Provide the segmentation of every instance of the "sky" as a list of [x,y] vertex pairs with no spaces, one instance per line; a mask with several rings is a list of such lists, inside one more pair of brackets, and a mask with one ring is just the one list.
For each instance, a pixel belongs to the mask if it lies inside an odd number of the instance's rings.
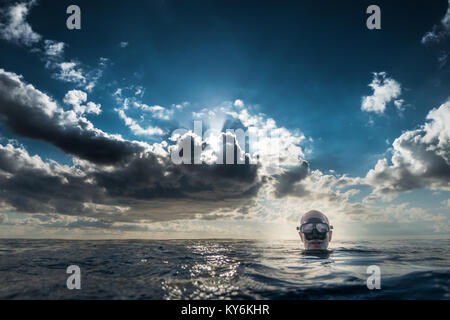
[[[320,210],[330,218],[336,239],[436,236],[448,235],[450,227],[450,12],[449,1],[375,1],[380,9],[381,29],[367,29],[367,9],[374,1],[132,1],[75,1],[80,10],[80,29],[69,29],[65,23],[72,13],[65,12],[74,1],[15,0],[0,3],[0,238],[63,238],[86,239],[119,238],[270,238],[295,239],[300,216],[310,210]],[[219,159],[235,151],[235,163],[220,163]],[[239,140],[238,129],[249,134],[246,140]],[[197,152],[189,159],[186,143]]]

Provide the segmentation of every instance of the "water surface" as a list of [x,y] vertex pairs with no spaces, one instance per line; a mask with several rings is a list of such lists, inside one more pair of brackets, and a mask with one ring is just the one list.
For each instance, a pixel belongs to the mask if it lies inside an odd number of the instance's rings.
[[[0,241],[0,299],[7,299],[450,299],[450,240],[394,240],[351,242],[334,242],[330,254],[306,254],[301,250],[299,241],[207,240],[107,240],[103,241],[49,240],[26,240],[9,239]],[[81,290],[68,290],[66,286],[66,268],[73,263],[81,268]],[[381,270],[381,290],[369,290],[366,285],[367,269],[371,265],[378,265]]]

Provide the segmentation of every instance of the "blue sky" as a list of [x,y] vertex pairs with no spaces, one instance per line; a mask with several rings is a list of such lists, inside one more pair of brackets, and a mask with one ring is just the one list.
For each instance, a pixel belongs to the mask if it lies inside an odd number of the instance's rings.
[[[119,135],[128,145],[140,140],[151,157],[150,145],[174,144],[170,134],[178,128],[192,129],[194,119],[202,119],[210,126],[221,115],[245,128],[251,122],[264,132],[268,132],[267,120],[272,119],[285,134],[283,147],[289,161],[272,175],[261,169],[254,175],[253,169],[243,170],[251,179],[239,195],[233,191],[243,184],[232,180],[240,173],[225,173],[223,190],[221,180],[210,178],[220,186],[204,185],[201,193],[178,188],[187,177],[175,182],[154,181],[152,175],[132,186],[134,193],[117,185],[124,174],[122,164],[110,163],[118,176],[107,176],[103,163],[97,163],[97,156],[62,144],[77,144],[68,138],[48,137],[43,132],[24,133],[21,121],[5,111],[0,127],[1,145],[13,144],[8,154],[21,150],[42,160],[44,166],[54,161],[67,167],[73,179],[76,168],[84,172],[105,194],[77,198],[72,194],[55,196],[24,192],[25,199],[16,199],[11,180],[5,180],[3,202],[3,230],[6,236],[52,236],[128,237],[266,236],[269,229],[291,230],[302,213],[312,209],[321,209],[341,226],[339,236],[359,236],[366,227],[376,236],[389,225],[390,234],[438,234],[448,232],[450,178],[448,124],[450,68],[447,59],[450,49],[450,17],[447,0],[430,3],[423,1],[378,1],[381,11],[381,30],[367,30],[366,25],[368,1],[285,2],[279,4],[257,1],[138,1],[134,2],[78,1],[81,12],[81,30],[67,30],[66,25],[68,1],[7,2],[2,6],[0,67],[8,81],[20,74],[20,97],[36,95],[24,87],[29,84],[56,103],[60,114],[78,109],[72,116],[105,134]],[[57,203],[69,197],[74,210],[61,211]],[[3,179],[18,178],[17,169],[4,169]],[[4,90],[2,101],[6,105],[17,98]],[[33,190],[43,177],[39,176],[22,188]],[[112,208],[125,212],[117,218],[103,212]],[[200,181],[209,181],[209,169],[197,173]],[[295,163],[299,158],[307,163],[307,173],[298,175],[302,163]],[[51,134],[59,135],[71,123],[65,122]],[[30,102],[23,110],[33,115],[35,105]],[[220,204],[214,204],[205,192],[209,189]],[[188,215],[180,211],[191,204],[195,209]],[[234,226],[237,232],[219,227],[225,223]],[[30,206],[16,206],[27,199],[32,199]],[[386,167],[376,165],[385,158]],[[365,224],[360,231],[351,226]],[[400,222],[410,227],[395,228]]]

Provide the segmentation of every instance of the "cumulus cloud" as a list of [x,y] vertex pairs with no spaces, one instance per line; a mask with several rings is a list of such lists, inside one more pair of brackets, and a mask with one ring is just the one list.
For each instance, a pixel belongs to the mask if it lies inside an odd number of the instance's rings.
[[65,103],[73,106],[74,108],[79,106],[83,103],[87,101],[87,94],[84,92],[80,90],[69,90],[71,91],[67,92],[63,100],[64,102]]
[[[362,99],[361,110],[368,112],[374,112],[379,114],[384,113],[386,108],[386,104],[399,97],[401,93],[401,85],[397,81],[393,79],[388,77],[386,72],[373,73],[374,77],[372,81],[369,85],[373,90],[373,94],[370,96],[364,96]],[[394,102],[398,109],[403,105],[403,100],[396,100]]]
[[366,200],[372,200],[381,198],[390,199],[398,193],[404,191],[427,187],[433,190],[450,190],[450,100],[438,107],[431,110],[426,117],[428,121],[418,129],[406,131],[393,142],[391,163],[385,158],[378,161],[374,168],[369,171],[363,181],[374,188],[372,193]]
[[[290,196],[303,197],[303,190],[300,184],[310,173],[308,162],[303,159],[304,155],[300,144],[306,139],[304,135],[297,132],[292,132],[282,127],[278,127],[275,121],[260,114],[253,114],[249,109],[232,102],[226,102],[219,106],[192,112],[194,118],[203,126],[206,145],[211,141],[219,141],[231,132],[235,135],[238,144],[242,150],[242,154],[237,154],[236,158],[244,155],[249,157],[250,161],[257,160],[260,165],[259,173],[266,178],[266,184],[270,185],[268,194],[264,197],[279,198]],[[208,162],[214,162],[222,157],[221,151],[213,148],[205,148],[203,153]],[[216,134],[226,129],[227,134]]]
[[0,9],[0,37],[5,40],[14,42],[14,43],[27,46],[31,46],[41,40],[41,35],[33,31],[26,19],[32,6],[35,4],[35,1],[29,1],[27,2],[15,3],[5,8]]
[[423,36],[421,40],[422,44],[435,43],[437,43],[448,37],[450,34],[450,0],[449,0],[449,4],[446,12],[444,16],[439,23],[433,26],[432,30],[428,32]]
[[101,104],[97,104],[93,102],[87,102],[86,105],[82,105],[87,101],[87,94],[80,90],[71,90],[67,92],[63,100],[67,104],[72,106],[75,113],[79,115],[82,115],[86,113],[92,113],[97,115],[101,113]]

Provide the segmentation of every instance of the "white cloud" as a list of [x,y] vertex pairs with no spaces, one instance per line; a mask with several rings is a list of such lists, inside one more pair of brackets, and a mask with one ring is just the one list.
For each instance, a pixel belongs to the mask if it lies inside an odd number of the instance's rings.
[[87,100],[87,94],[80,90],[72,90],[67,92],[63,100],[67,104],[72,106],[74,111],[79,115],[82,115],[86,113],[92,113],[97,115],[101,113],[101,104],[96,104],[92,102],[87,102],[87,104],[83,105]]
[[134,100],[133,105],[133,106],[142,110],[145,111],[151,112],[153,116],[154,117],[159,119],[168,120],[170,119],[174,112],[173,110],[167,109],[161,106],[157,105],[150,106],[146,104],[135,101]]
[[136,89],[135,93],[134,94],[134,95],[140,97],[141,99],[144,94],[144,88],[142,86],[138,86]]
[[84,92],[80,90],[72,90],[68,92],[67,92],[64,98],[64,102],[73,106],[78,106],[87,101],[87,94]]
[[26,18],[29,13],[31,6],[34,5],[35,1],[30,1],[28,2],[16,3],[0,11],[0,37],[8,41],[11,41],[15,43],[30,46],[40,41],[41,35],[33,31],[31,27],[26,20]]
[[61,57],[63,55],[66,44],[64,42],[60,42],[51,40],[45,40],[44,43],[44,51],[47,56],[55,58],[57,57]]
[[236,99],[234,102],[234,106],[237,107],[242,108],[244,105],[243,101],[239,99]]
[[[65,44],[61,42],[55,42],[53,40],[46,50],[46,67],[56,71],[52,74],[52,78],[66,82],[73,83],[87,91],[91,92],[103,74],[103,70],[108,66],[109,59],[102,57],[99,58],[97,67],[86,71],[81,67],[81,63],[77,61],[72,61],[68,62],[63,60],[63,51]],[[48,39],[44,42],[48,43]]]
[[[247,107],[237,107],[233,101],[227,101],[218,106],[210,108],[205,108],[191,113],[193,118],[201,120],[205,128],[210,129],[211,137],[207,136],[206,139],[218,139],[217,132],[226,129],[238,129],[242,127],[232,128],[223,128],[223,125],[228,121],[235,124],[239,121],[244,128],[248,130],[250,154],[251,158],[259,158],[261,163],[260,171],[262,175],[278,174],[299,177],[302,175],[295,171],[299,169],[302,173],[305,169],[302,165],[305,156],[300,145],[306,139],[304,135],[297,132],[292,132],[283,127],[278,127],[274,119],[269,118],[262,114],[253,114],[251,106]],[[243,141],[239,143],[243,146]]]
[[57,71],[52,75],[55,79],[75,84],[79,87],[84,87],[82,88],[90,93],[97,83],[100,78],[102,77],[103,71],[107,64],[108,60],[104,58],[100,58],[98,67],[92,69],[87,72],[81,67],[79,62],[72,61],[70,62],[63,62],[59,61],[57,62],[53,60],[48,60],[46,66]]
[[85,84],[86,82],[86,78],[83,74],[83,73],[82,69],[78,67],[78,63],[74,62],[64,62],[57,64],[57,65],[59,69],[59,72],[54,75],[57,79],[67,82],[75,83],[80,84]]
[[132,132],[136,135],[147,135],[151,136],[156,135],[163,135],[164,131],[160,128],[151,126],[147,126],[147,128],[144,128],[139,125],[135,120],[127,116],[125,113],[126,108],[118,109],[116,107],[115,111],[119,114],[120,118],[124,121],[126,126],[129,127]]
[[177,108],[175,109],[180,110],[190,105],[191,104],[187,101],[184,102],[180,104],[173,104],[172,107]]
[[97,104],[92,102],[88,102],[86,106],[85,112],[88,113],[92,113],[97,115],[101,113],[101,104]]
[[113,96],[120,97],[121,97],[122,93],[122,89],[120,88],[118,88],[113,94]]
[[90,92],[91,92],[93,88],[94,88],[96,83],[94,81],[90,81],[85,87],[85,91],[86,90]]
[[394,104],[399,111],[403,111],[404,110],[403,103],[404,105],[404,100],[402,99],[397,99],[399,100],[395,100],[394,103]]
[[428,121],[418,129],[406,131],[393,142],[391,163],[385,158],[378,161],[374,168],[369,171],[363,181],[374,188],[373,192],[366,200],[368,201],[380,199],[390,200],[399,192],[426,187],[435,190],[450,190],[450,100],[437,108],[432,109],[428,114],[426,118]]
[[129,44],[129,43],[125,41],[121,41],[123,42],[120,42],[119,46],[122,48],[124,48],[128,46]]
[[[373,90],[373,94],[370,96],[364,96],[362,99],[361,109],[367,112],[384,113],[386,108],[386,104],[395,99],[399,97],[401,93],[401,86],[398,82],[391,78],[389,78],[385,72],[380,72],[378,73],[374,73],[374,77],[372,81],[369,85]],[[397,100],[396,105],[401,105],[403,104],[403,100]]]

